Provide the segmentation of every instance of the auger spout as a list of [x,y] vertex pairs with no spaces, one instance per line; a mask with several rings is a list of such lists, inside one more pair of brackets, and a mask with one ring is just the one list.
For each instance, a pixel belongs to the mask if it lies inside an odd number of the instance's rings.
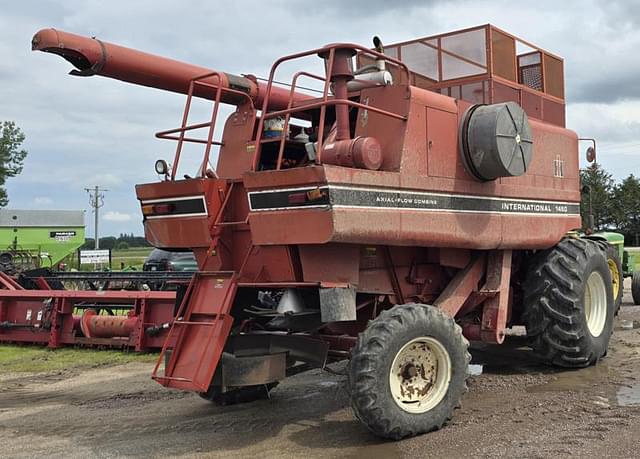
[[[89,76],[98,75],[134,84],[156,88],[178,93],[187,94],[190,82],[195,78],[217,72],[218,74],[201,80],[214,86],[223,85],[222,102],[233,105],[242,103],[247,100],[237,94],[223,91],[227,89],[244,92],[252,99],[256,108],[261,108],[266,92],[266,83],[259,82],[254,76],[239,76],[151,54],[106,42],[95,38],[86,37],[50,28],[41,30],[35,34],[32,40],[32,49],[59,55],[72,64],[76,68],[69,73],[75,76]],[[290,90],[273,86],[268,109],[280,110],[286,108],[290,97]],[[199,85],[194,88],[194,96],[210,99],[215,98],[215,90]],[[312,98],[304,94],[294,93],[293,104]]]

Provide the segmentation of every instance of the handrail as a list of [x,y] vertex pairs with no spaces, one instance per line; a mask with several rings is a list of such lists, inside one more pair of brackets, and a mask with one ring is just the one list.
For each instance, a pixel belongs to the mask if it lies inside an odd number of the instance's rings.
[[[321,81],[326,82],[326,78],[303,71],[298,71],[293,77],[290,90],[289,101],[287,105],[287,110],[291,110],[293,103],[293,97],[297,83],[299,77],[304,76]],[[282,159],[283,159],[286,136],[281,134],[277,163],[276,164],[276,170],[280,170]],[[283,133],[287,133],[289,124],[291,112],[286,113],[283,129]],[[323,112],[320,117],[324,120],[324,108],[320,108]],[[269,115],[263,113],[263,117]]]
[[[213,145],[222,146],[224,142],[214,140],[213,136],[217,119],[218,111],[221,100],[222,93],[233,94],[248,100],[254,110],[253,101],[247,93],[229,88],[223,88],[222,85],[215,85],[200,80],[212,77],[217,77],[219,82],[222,81],[222,72],[214,71],[193,78],[190,82],[182,120],[181,127],[158,132],[155,136],[162,139],[175,140],[178,142],[170,176],[170,180],[175,180],[184,142],[197,143],[206,145],[203,159],[200,170],[200,176],[205,178],[211,150]],[[194,91],[196,85],[215,89],[216,93],[210,121],[206,122],[188,125],[187,123]],[[209,126],[208,134],[206,140],[184,136],[187,131],[196,130]],[[180,134],[177,136],[172,134]]]
[[[317,154],[316,163],[321,164],[322,146],[326,113],[326,107],[330,105],[346,105],[370,110],[377,113],[406,121],[405,116],[383,110],[346,99],[335,99],[329,100],[330,81],[327,77],[323,78],[304,72],[295,73],[290,94],[290,99],[286,109],[273,112],[268,112],[268,107],[276,71],[281,63],[315,54],[328,54],[326,70],[326,75],[332,75],[335,54],[335,50],[341,48],[347,48],[359,51],[363,54],[373,56],[397,65],[402,71],[402,76],[405,84],[410,84],[410,71],[406,64],[399,60],[389,56],[356,44],[346,43],[337,43],[323,47],[282,57],[275,61],[271,68],[261,110],[261,114],[256,136],[254,157],[251,170],[256,171],[260,162],[262,147],[262,136],[265,119],[285,115],[285,128],[288,128],[290,114],[320,107],[320,116],[316,146]],[[314,78],[324,80],[323,94],[321,101],[293,107],[292,96],[296,81],[301,74]],[[276,165],[276,169],[280,168],[284,151],[285,137],[285,130],[282,132]]]

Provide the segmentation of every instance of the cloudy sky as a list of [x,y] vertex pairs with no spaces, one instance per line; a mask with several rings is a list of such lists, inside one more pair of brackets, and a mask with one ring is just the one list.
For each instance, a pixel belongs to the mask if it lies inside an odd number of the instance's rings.
[[559,1],[515,2],[510,0],[438,1],[327,0],[310,2],[281,0],[259,1],[130,0],[105,2],[94,0],[4,1],[0,18],[0,120],[13,120],[26,132],[29,155],[22,175],[8,182],[10,208],[87,209],[87,230],[92,231],[92,220],[84,187],[99,185],[108,189],[102,214],[102,235],[130,232],[142,234],[141,216],[134,192],[134,184],[157,180],[152,164],[158,157],[172,158],[174,144],[153,138],[156,131],[178,126],[185,97],[97,77],[78,78],[67,75],[70,65],[57,56],[30,52],[30,38],[40,28],[53,27],[232,73],[266,75],[273,60],[282,55],[316,47],[330,42],[347,41],[369,45],[373,35],[379,35],[388,44],[489,22],[565,58],[569,126],[583,136],[599,139],[599,161],[619,179],[631,173],[640,175],[640,69],[640,1]]

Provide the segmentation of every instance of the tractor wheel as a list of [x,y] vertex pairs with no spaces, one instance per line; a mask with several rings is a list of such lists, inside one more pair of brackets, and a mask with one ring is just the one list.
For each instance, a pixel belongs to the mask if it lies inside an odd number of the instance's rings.
[[265,399],[269,398],[269,391],[279,384],[275,382],[269,384],[248,386],[240,387],[222,392],[221,386],[211,386],[207,392],[203,393],[199,393],[200,397],[217,405],[222,406],[251,402],[252,401]]
[[637,271],[633,273],[632,278],[632,297],[635,305],[640,305],[640,272],[638,271]]
[[566,238],[552,248],[538,254],[529,270],[525,284],[523,319],[531,346],[546,362],[563,367],[585,367],[593,364],[606,354],[613,327],[614,307],[612,292],[611,275],[604,248],[594,240]]
[[606,253],[607,261],[611,276],[612,284],[612,290],[614,301],[615,315],[617,315],[622,302],[624,277],[621,260],[617,248],[605,241],[597,241],[604,249]]
[[441,428],[452,416],[454,409],[460,405],[461,398],[467,389],[466,382],[470,357],[467,340],[463,337],[461,329],[453,319],[435,307],[419,304],[406,304],[384,311],[360,334],[352,351],[348,372],[352,407],[356,417],[378,436],[396,440]]

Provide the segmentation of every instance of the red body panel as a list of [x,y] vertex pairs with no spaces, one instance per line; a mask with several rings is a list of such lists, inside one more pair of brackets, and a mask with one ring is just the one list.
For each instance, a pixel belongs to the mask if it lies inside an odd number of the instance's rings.
[[[566,129],[531,120],[534,139],[533,158],[526,175],[482,183],[469,175],[464,167],[458,144],[458,129],[464,110],[470,105],[429,91],[412,88],[410,100],[398,99],[398,89],[376,88],[363,93],[382,107],[391,110],[403,105],[408,117],[406,122],[391,127],[381,114],[367,113],[367,123],[363,126],[361,110],[356,125],[356,135],[370,135],[383,129],[384,121],[392,135],[383,135],[384,170],[372,171],[327,165],[276,171],[249,172],[244,175],[244,185],[249,192],[315,186],[334,186],[383,190],[399,190],[494,198],[507,198],[577,204],[580,199],[578,168],[578,140],[576,134]],[[405,245],[477,249],[534,249],[550,247],[559,241],[567,232],[580,226],[579,213],[562,215],[487,213],[483,212],[419,211],[394,208],[359,208],[334,206],[329,208],[266,210],[251,213],[249,220],[255,245],[343,243]],[[558,160],[564,163],[564,176],[555,178],[554,166]]]

